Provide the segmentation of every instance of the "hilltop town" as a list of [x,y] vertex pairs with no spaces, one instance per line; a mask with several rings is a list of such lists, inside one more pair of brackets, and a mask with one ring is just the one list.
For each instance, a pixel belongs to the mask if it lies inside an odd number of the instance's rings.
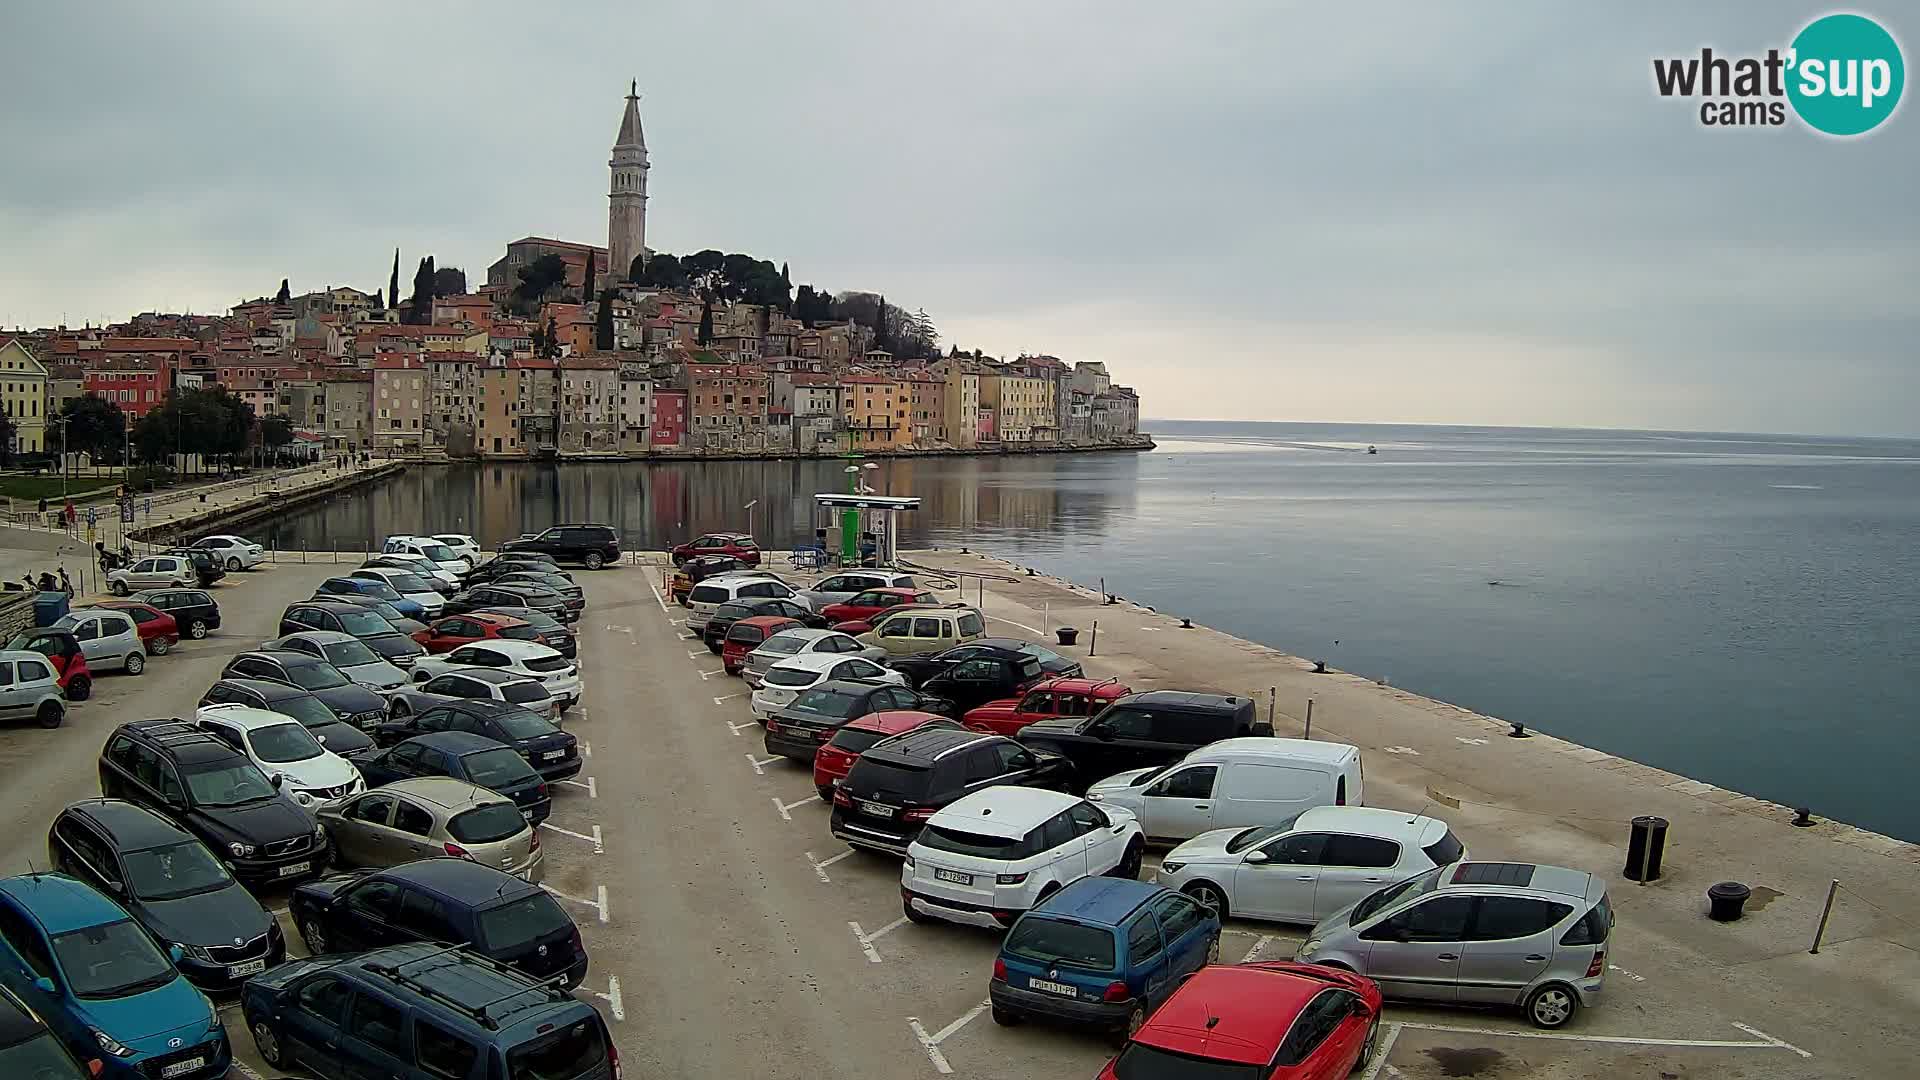
[[[929,316],[889,305],[881,295],[793,286],[786,265],[712,250],[678,257],[646,248],[648,156],[635,93],[629,92],[609,165],[608,243],[598,246],[534,236],[514,240],[471,291],[462,271],[421,258],[404,300],[396,251],[386,290],[335,286],[296,295],[289,289],[234,305],[225,315],[145,313],[113,326],[0,332],[6,447],[17,458],[55,453],[62,435],[86,431],[103,446],[171,446],[189,427],[185,395],[215,395],[242,416],[249,408],[269,446],[304,452],[499,459],[1015,452],[1145,446],[1135,391],[1113,383],[1103,363],[1035,354],[1002,359],[941,344]],[[120,434],[100,437],[104,424],[61,423],[78,410],[115,410]]]

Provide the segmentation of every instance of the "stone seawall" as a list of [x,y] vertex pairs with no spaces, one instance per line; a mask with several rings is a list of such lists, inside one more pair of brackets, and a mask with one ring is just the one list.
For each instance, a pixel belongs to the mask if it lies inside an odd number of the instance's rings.
[[132,530],[129,534],[132,539],[149,544],[171,544],[184,542],[209,533],[240,530],[247,525],[312,502],[319,501],[398,474],[406,469],[408,462],[393,461],[346,473],[323,476],[297,486],[259,491],[223,501],[211,500],[204,505],[196,501],[179,504],[176,514],[164,520]]
[[[517,462],[645,463],[687,461],[766,461],[843,459],[848,452],[810,453],[771,451],[691,450],[655,450],[644,454],[602,453],[563,453],[547,458],[482,454],[474,457],[445,459],[450,461]],[[1149,435],[1125,442],[1074,445],[1038,443],[999,446],[991,449],[927,448],[877,448],[855,451],[862,458],[986,457],[1117,452],[1142,452],[1154,450],[1157,446]]]

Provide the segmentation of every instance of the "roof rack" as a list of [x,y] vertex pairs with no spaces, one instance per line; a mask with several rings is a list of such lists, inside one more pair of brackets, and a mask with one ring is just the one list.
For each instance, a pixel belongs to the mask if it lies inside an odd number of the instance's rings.
[[[368,963],[364,968],[371,973],[381,975],[410,990],[465,1015],[491,1030],[497,1030],[502,1020],[511,1013],[572,998],[563,991],[564,974],[548,980],[537,981],[496,998],[473,1005],[440,991],[409,975],[406,970],[422,963],[456,954],[465,961],[485,967],[514,979],[528,979],[525,974],[459,945],[448,945],[394,964]],[[538,992],[541,999],[495,1016],[489,1012],[494,1006]],[[434,970],[450,965],[441,963]]]

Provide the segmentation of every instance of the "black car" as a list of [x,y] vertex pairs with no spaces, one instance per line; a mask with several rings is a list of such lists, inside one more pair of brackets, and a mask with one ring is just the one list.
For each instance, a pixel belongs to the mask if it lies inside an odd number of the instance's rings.
[[772,597],[754,597],[728,601],[717,606],[709,616],[700,634],[709,651],[717,655],[721,652],[726,635],[734,623],[742,619],[757,616],[777,616],[795,619],[807,628],[827,629],[827,620],[803,605],[788,599]]
[[481,786],[513,800],[535,826],[550,816],[551,802],[548,785],[514,748],[496,740],[468,732],[445,731],[411,737],[356,764],[370,788],[414,776],[448,776]]
[[917,685],[929,677],[964,660],[985,657],[1005,659],[1024,668],[1030,662],[1038,665],[1039,673],[1029,678],[1082,677],[1084,672],[1079,662],[1038,644],[1010,638],[980,638],[931,656],[921,657],[902,657],[893,665]]
[[217,602],[203,589],[155,589],[134,593],[129,599],[147,604],[174,616],[182,638],[204,639],[211,630],[219,629],[221,622],[221,615]]
[[[1054,674],[1047,671],[1041,658],[1019,649],[973,642],[927,657],[901,657],[890,661],[890,665],[907,677],[908,681],[929,693],[953,700],[962,712],[1001,698],[1016,697],[1029,685]],[[1073,673],[1078,674],[1079,664],[1070,664]]]
[[405,615],[386,601],[374,596],[362,594],[333,595],[326,599],[362,607],[377,613],[388,622],[395,631],[404,635],[411,636],[426,626],[424,622]]
[[569,576],[557,570],[519,569],[510,571],[492,579],[492,583],[505,585],[518,584],[537,585],[559,593],[571,603],[576,609],[584,605],[584,590]]
[[931,815],[962,797],[987,786],[1008,785],[1066,790],[1073,781],[1073,765],[1061,756],[1025,747],[1008,737],[938,728],[915,730],[873,746],[862,754],[834,792],[830,829],[833,835],[852,846],[904,855]]
[[279,637],[305,630],[334,630],[346,632],[361,640],[383,658],[406,671],[418,657],[426,651],[408,635],[400,632],[388,619],[363,605],[340,599],[320,600],[316,599],[291,603],[283,612],[279,625]]
[[464,582],[468,587],[485,583],[505,574],[529,570],[567,575],[552,556],[540,552],[526,551],[508,551],[500,553],[487,562],[476,567],[465,577]]
[[554,526],[536,535],[529,535],[500,544],[500,552],[538,552],[550,555],[559,563],[578,562],[590,570],[597,570],[610,563],[617,563],[620,554],[619,537],[613,528],[604,524],[576,523]]
[[385,717],[343,721],[317,696],[296,686],[267,680],[226,678],[216,682],[197,703],[201,706],[231,704],[261,709],[290,717],[300,723],[329,751],[355,761],[377,749],[366,730]]
[[157,940],[182,947],[181,973],[203,990],[225,990],[285,960],[285,942],[277,921],[227,872],[222,859],[178,825],[131,802],[96,797],[73,803],[58,815],[48,833],[48,858],[55,868],[94,887],[119,903]]
[[195,568],[196,578],[202,587],[209,586],[226,576],[226,572],[219,558],[208,550],[182,547],[154,553],[182,557],[188,559]]
[[572,631],[563,623],[540,612],[525,608],[478,607],[467,614],[497,614],[519,619],[527,623],[533,634],[522,633],[519,627],[501,631],[500,636],[511,640],[534,640],[557,650],[567,659],[575,659],[577,655],[577,641]]
[[457,944],[541,980],[563,977],[566,988],[578,986],[586,975],[589,960],[574,922],[543,889],[499,870],[459,858],[437,856],[369,873],[332,876],[298,886],[290,897],[289,911],[312,954],[351,952],[416,941]]
[[[0,986],[0,1076],[30,1078],[34,1080],[88,1080],[90,1072],[82,1067],[47,1024],[20,998],[4,986]],[[99,1059],[93,1058],[89,1065],[98,1065]]]
[[289,650],[257,650],[237,654],[221,672],[221,678],[260,679],[277,682],[304,689],[317,697],[341,720],[365,728],[384,718],[387,702],[381,695],[353,681],[328,662],[304,652]]
[[568,607],[564,597],[544,587],[527,585],[486,584],[465,590],[446,601],[443,614],[462,614],[483,609],[488,609],[516,615],[523,611],[532,610],[560,622],[573,622],[579,615]]
[[177,822],[224,858],[237,878],[249,885],[291,881],[321,873],[329,854],[325,833],[317,823],[245,756],[217,738],[179,720],[142,720],[121,724],[108,739],[97,764],[103,796],[129,800]]
[[1018,732],[1019,740],[1030,747],[1071,758],[1082,784],[1132,769],[1173,763],[1200,746],[1231,737],[1272,736],[1272,725],[1259,718],[1251,698],[1167,690],[1157,690],[1122,697],[1091,717],[1056,717],[1031,723]]
[[432,706],[419,713],[397,717],[378,726],[373,738],[384,747],[415,736],[444,731],[466,731],[512,746],[550,784],[579,774],[583,764],[576,736],[562,730],[544,718],[518,705],[495,700],[465,699]]
[[810,687],[764,720],[766,752],[810,765],[819,746],[824,745],[846,723],[875,712],[905,710],[929,712],[957,719],[958,715],[952,703],[905,687],[853,679],[829,679]]

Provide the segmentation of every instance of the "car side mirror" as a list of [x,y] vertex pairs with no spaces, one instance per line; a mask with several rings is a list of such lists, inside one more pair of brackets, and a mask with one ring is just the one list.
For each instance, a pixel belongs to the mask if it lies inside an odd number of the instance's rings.
[[176,965],[182,962],[185,958],[185,952],[178,944],[168,945],[168,955],[171,961]]
[[284,774],[275,771],[270,777],[270,781],[275,790],[280,790],[284,783]]
[[1351,1014],[1356,1017],[1364,1018],[1372,1015],[1372,1010],[1364,1000],[1357,999],[1352,1003],[1351,1010]]
[[116,880],[108,880],[104,883],[111,892],[123,894],[126,892],[126,886],[123,882]]
[[1244,857],[1244,861],[1249,864],[1264,864],[1270,862],[1270,857],[1264,852],[1257,849],[1247,853]]
[[56,993],[57,989],[53,981],[50,977],[42,976],[35,979],[33,983],[36,989],[46,994],[52,995]]

